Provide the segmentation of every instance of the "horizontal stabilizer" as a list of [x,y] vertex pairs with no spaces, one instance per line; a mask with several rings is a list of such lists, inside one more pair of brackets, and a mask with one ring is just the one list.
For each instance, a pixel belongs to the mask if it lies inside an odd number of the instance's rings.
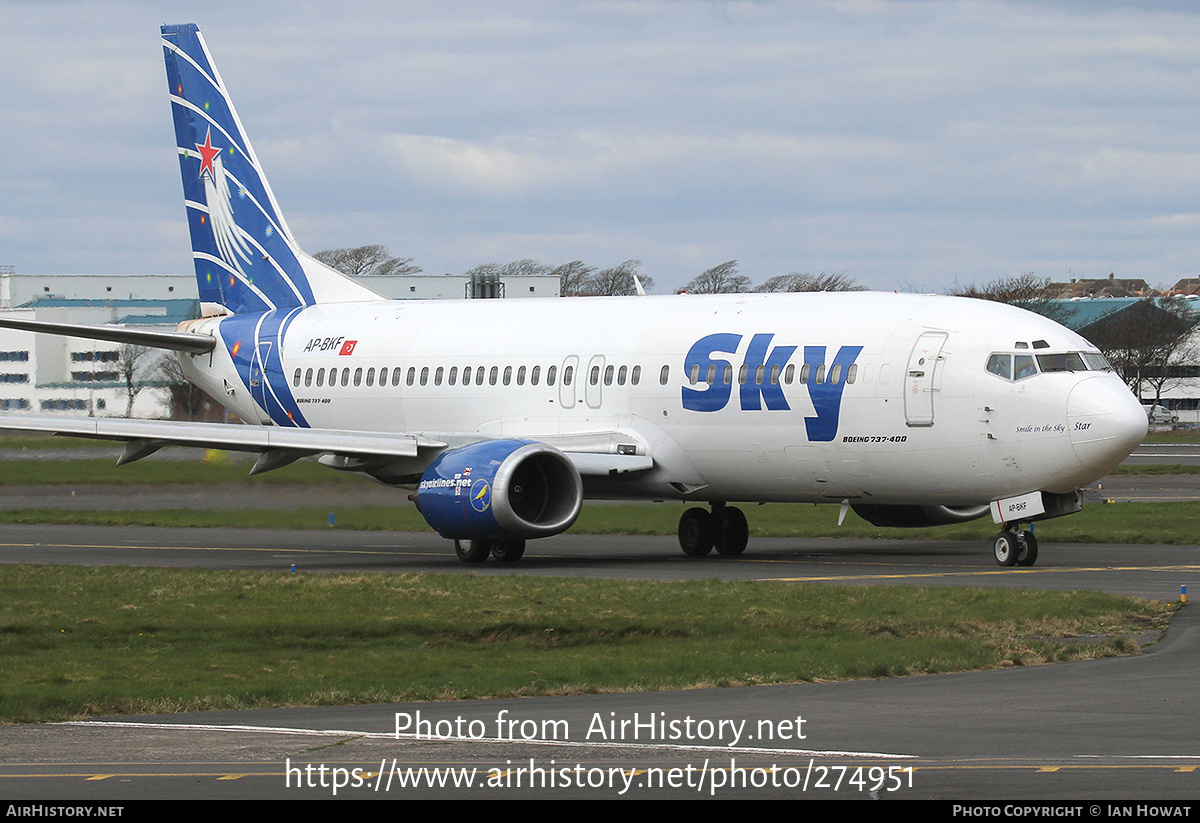
[[42,333],[96,340],[197,354],[207,353],[213,350],[216,344],[215,338],[207,335],[118,326],[97,326],[4,318],[0,318],[0,327],[38,333]]

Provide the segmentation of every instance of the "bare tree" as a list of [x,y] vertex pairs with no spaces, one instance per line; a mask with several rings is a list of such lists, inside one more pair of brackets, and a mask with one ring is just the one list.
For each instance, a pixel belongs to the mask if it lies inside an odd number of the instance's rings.
[[124,385],[127,396],[127,401],[125,418],[132,418],[134,403],[137,397],[149,382],[148,378],[155,362],[161,354],[160,350],[133,344],[121,344],[117,366],[119,378]]
[[598,270],[594,267],[589,266],[581,261],[577,260],[559,266],[552,270],[551,274],[556,274],[560,279],[560,295],[566,297],[576,297],[588,294],[589,283]]
[[1060,323],[1064,323],[1070,318],[1070,313],[1057,298],[1053,290],[1050,278],[1036,276],[1032,271],[1015,277],[995,279],[981,288],[972,284],[965,286],[957,285],[950,290],[951,295],[982,299],[1010,304],[1045,316]]
[[358,247],[323,250],[314,254],[314,258],[345,274],[352,276],[397,276],[417,274],[421,272],[421,268],[412,264],[413,258],[403,258],[392,256],[389,249],[382,245],[368,245]]
[[770,293],[781,292],[820,292],[843,291],[862,291],[866,288],[860,285],[844,271],[830,273],[822,272],[817,275],[799,272],[795,272],[770,278],[762,284],[756,287],[753,291]]
[[1188,345],[1197,323],[1186,302],[1180,298],[1146,298],[1138,301],[1122,311],[1109,313],[1079,331],[1101,350],[1112,366],[1138,396],[1142,397],[1144,384],[1155,390],[1155,403],[1161,398],[1161,394],[1171,376],[1171,366],[1177,354]]
[[751,281],[749,277],[738,274],[738,265],[737,260],[729,260],[703,272],[684,286],[684,291],[691,293],[706,294],[729,293],[741,293],[750,291]]
[[586,294],[594,296],[615,295],[631,295],[636,294],[634,279],[635,274],[642,284],[644,290],[649,291],[653,288],[654,282],[653,278],[639,274],[637,270],[642,261],[630,259],[616,266],[598,271],[590,278],[586,287]]
[[224,420],[225,414],[224,407],[188,380],[184,374],[181,364],[181,358],[188,355],[169,353],[157,360],[154,376],[156,380],[165,383],[170,397],[170,412],[172,419],[192,421],[201,420]]

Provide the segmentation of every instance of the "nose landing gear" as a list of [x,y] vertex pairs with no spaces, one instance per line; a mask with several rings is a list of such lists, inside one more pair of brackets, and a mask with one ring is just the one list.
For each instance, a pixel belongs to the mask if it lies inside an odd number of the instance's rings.
[[1020,524],[1014,524],[1014,528],[1007,527],[997,535],[994,545],[994,556],[998,564],[1005,567],[1018,566],[1026,567],[1035,565],[1038,555],[1038,542],[1032,531],[1019,531]]

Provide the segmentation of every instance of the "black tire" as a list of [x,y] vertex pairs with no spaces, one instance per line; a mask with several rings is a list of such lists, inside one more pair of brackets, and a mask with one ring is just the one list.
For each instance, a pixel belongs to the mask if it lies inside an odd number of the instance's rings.
[[497,541],[492,544],[491,553],[494,558],[499,562],[510,563],[520,560],[524,553],[526,544],[524,540],[512,540],[510,541]]
[[456,556],[464,563],[473,564],[483,563],[487,558],[491,549],[490,542],[479,540],[464,541],[454,540]]
[[678,535],[680,546],[686,556],[693,557],[703,557],[710,553],[714,545],[714,517],[706,510],[698,507],[689,509],[682,515],[679,522]]
[[1025,532],[1018,536],[1020,549],[1017,556],[1016,565],[1023,567],[1029,567],[1035,565],[1038,558],[1038,540],[1032,532]]
[[997,535],[994,545],[994,556],[998,564],[1005,567],[1011,567],[1016,563],[1020,550],[1016,536],[1012,531],[1004,530]]
[[723,507],[712,512],[715,526],[714,546],[718,554],[725,556],[741,555],[748,545],[748,524],[744,513],[736,507]]

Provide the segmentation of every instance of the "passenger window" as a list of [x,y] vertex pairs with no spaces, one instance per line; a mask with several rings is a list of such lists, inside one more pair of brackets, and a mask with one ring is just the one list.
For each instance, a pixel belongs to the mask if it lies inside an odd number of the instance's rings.
[[842,365],[840,364],[836,364],[830,369],[829,379],[830,384],[836,385],[840,382]]
[[374,384],[374,380],[375,370],[373,367],[368,369],[366,377],[366,385],[371,388]]
[[475,383],[477,386],[483,384],[485,377],[485,367],[476,367],[475,371],[476,375]]
[[747,364],[743,364],[739,370],[738,377],[738,381],[739,385],[744,385],[747,381],[748,376],[749,368]]
[[305,374],[305,386],[310,387],[312,382],[313,374],[313,369],[309,368]]
[[530,379],[530,383],[535,386],[538,385],[540,376],[540,366],[535,366],[531,368]]
[[554,386],[557,372],[557,367],[553,365],[547,368],[546,385]]
[[489,385],[495,386],[497,383],[499,372],[498,366],[494,366],[490,368],[489,379]]
[[614,370],[614,366],[608,365],[605,370],[604,383],[607,386],[611,386],[613,381]]
[[350,375],[350,371],[349,367],[341,370],[341,386],[348,386],[349,382]]
[[591,385],[597,385],[599,381],[600,368],[597,364],[591,368],[590,375],[590,381]]
[[526,366],[520,366],[517,371],[517,375],[516,380],[518,386],[522,386],[525,382],[526,372]]
[[669,365],[664,365],[660,371],[660,385],[667,385],[669,378]]
[[[420,385],[425,387],[428,383],[429,373],[429,367],[422,367],[420,374]],[[356,379],[356,386],[357,384],[357,377]]]
[[700,367],[698,364],[694,364],[690,370],[689,375],[689,380],[692,385],[695,385],[699,380],[699,373]]
[[716,365],[710,365],[707,370],[706,381],[710,385],[716,382]]
[[631,372],[631,379],[630,381],[632,385],[638,385],[640,378],[641,369],[640,365],[638,366],[634,366]]
[[793,383],[795,375],[795,368],[794,364],[789,364],[786,368],[784,374],[784,382],[790,385]]
[[300,383],[302,370],[298,368],[294,371],[293,384],[295,387],[299,387]]
[[762,385],[764,381],[765,371],[765,365],[761,364],[756,367],[755,374],[755,385]]
[[414,385],[415,379],[415,367],[409,367],[407,374],[406,382],[408,386]]
[[360,367],[355,370],[354,377],[354,384],[356,387],[361,385],[363,369]]
[[387,382],[388,374],[388,367],[384,367],[380,369],[379,378],[379,386],[382,387],[386,386]]
[[562,378],[563,385],[569,386],[572,384],[573,374],[573,366],[566,366],[563,371],[563,380]]
[[458,367],[454,366],[450,368],[448,376],[448,384],[452,386],[456,385],[457,381]]
[[621,366],[617,374],[617,381],[618,385],[625,385],[627,377],[627,366]]
[[391,385],[394,387],[399,385],[401,377],[401,369],[398,367],[392,370],[392,378]]
[[815,383],[819,385],[823,384],[824,380],[825,372],[825,364],[819,364],[816,369],[815,378]]
[[806,363],[801,368],[799,381],[801,384],[805,384],[809,383],[811,372],[811,365]]
[[858,366],[856,363],[850,365],[847,371],[846,382],[847,384],[851,384],[855,382],[857,373]]
[[434,385],[437,386],[443,385],[442,384],[444,373],[444,367],[438,367],[435,372],[434,379]]
[[512,366],[506,366],[503,373],[503,385],[507,386],[511,384],[512,378]]

